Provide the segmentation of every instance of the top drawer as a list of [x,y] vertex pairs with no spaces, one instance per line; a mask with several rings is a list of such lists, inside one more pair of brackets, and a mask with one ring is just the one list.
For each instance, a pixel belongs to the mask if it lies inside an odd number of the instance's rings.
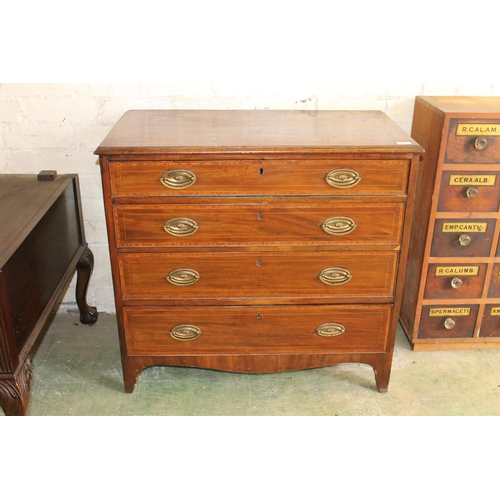
[[238,196],[267,195],[322,195],[333,196],[360,195],[402,195],[406,193],[409,162],[402,160],[379,160],[375,161],[361,160],[322,160],[318,161],[298,160],[275,161],[255,160],[227,160],[223,161],[178,161],[143,161],[111,162],[111,189],[114,197],[158,196],[162,197],[228,195]]
[[455,118],[450,120],[450,124],[447,142],[444,162],[448,164],[491,164],[500,163],[500,118],[498,115],[494,118],[471,119],[469,118]]

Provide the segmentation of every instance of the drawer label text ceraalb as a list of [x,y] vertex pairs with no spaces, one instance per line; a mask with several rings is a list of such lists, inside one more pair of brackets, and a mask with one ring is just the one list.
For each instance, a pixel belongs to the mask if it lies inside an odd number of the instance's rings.
[[429,313],[429,317],[446,316],[469,316],[470,312],[470,307],[452,307],[448,308],[444,307],[442,308],[430,308]]
[[451,175],[449,181],[449,186],[454,186],[471,185],[476,186],[480,185],[485,186],[491,186],[495,185],[496,175],[472,175]]
[[482,233],[486,232],[488,224],[487,222],[465,222],[443,222],[442,228],[442,232],[463,232]]
[[500,136],[500,124],[490,123],[458,123],[456,135],[468,136],[469,135],[473,136],[476,135]]
[[479,266],[453,266],[449,267],[443,266],[437,266],[435,270],[435,276],[477,276],[479,272]]

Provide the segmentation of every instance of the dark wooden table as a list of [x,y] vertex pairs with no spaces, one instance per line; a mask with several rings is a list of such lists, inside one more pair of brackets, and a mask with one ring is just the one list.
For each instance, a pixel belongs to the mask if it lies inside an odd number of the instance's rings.
[[93,267],[93,255],[86,243],[84,231],[78,179],[76,174],[58,175],[52,171],[44,171],[38,175],[0,175],[0,404],[6,415],[25,415],[29,399],[31,372],[30,352],[46,321],[64,289],[77,271],[76,299],[80,312],[80,321],[84,324],[93,325],[99,316],[97,310],[86,303],[86,294]]

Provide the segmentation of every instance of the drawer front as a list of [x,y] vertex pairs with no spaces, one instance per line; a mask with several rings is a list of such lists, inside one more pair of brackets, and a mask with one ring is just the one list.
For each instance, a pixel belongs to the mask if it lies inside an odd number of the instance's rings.
[[472,338],[474,333],[474,329],[476,322],[478,309],[479,305],[461,305],[449,304],[451,305],[427,306],[423,306],[418,336],[419,339],[446,338]]
[[494,212],[498,211],[500,196],[500,181],[498,181],[498,171],[492,171],[470,172],[445,171],[442,178],[439,196],[438,207],[438,211],[443,212]]
[[452,164],[491,164],[500,163],[500,117],[486,118],[473,120],[469,119],[451,119],[445,154],[445,163]]
[[431,251],[431,256],[436,257],[485,257],[489,256],[495,227],[495,220],[491,219],[436,219]]
[[430,264],[428,268],[424,299],[457,299],[480,298],[482,294],[487,266],[484,264],[455,264],[446,263],[442,264]]
[[319,160],[312,161],[304,160],[274,161],[254,160],[235,161],[189,162],[111,162],[111,181],[112,195],[116,197],[147,196],[174,197],[185,196],[238,195],[244,196],[261,195],[317,195],[338,196],[392,194],[401,195],[406,193],[408,171],[409,165],[407,161],[385,160],[370,161],[356,160],[335,161]]
[[283,204],[277,206],[257,205],[217,205],[193,206],[185,205],[155,206],[115,206],[117,242],[119,247],[221,245],[266,245],[289,244],[330,244],[399,243],[403,224],[404,204],[331,204],[318,205]]
[[500,337],[500,303],[498,304],[486,304],[482,322],[479,337]]
[[493,267],[488,294],[488,298],[500,298],[500,264],[498,263],[493,266]]
[[303,298],[330,300],[341,297],[354,297],[358,299],[376,297],[391,299],[393,295],[398,252],[365,253],[361,252],[337,253],[318,252],[314,253],[285,253],[203,254],[126,253],[119,256],[121,285],[124,299],[245,299],[272,298],[276,300]]
[[390,305],[370,306],[318,306],[210,307],[140,308],[124,307],[124,320],[127,333],[127,350],[130,355],[138,355],[242,354],[315,353],[358,352],[385,352],[391,309]]

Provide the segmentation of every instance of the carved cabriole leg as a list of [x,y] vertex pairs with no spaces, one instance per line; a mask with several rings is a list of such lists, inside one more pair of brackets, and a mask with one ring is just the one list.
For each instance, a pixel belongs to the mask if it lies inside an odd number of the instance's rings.
[[98,320],[98,313],[96,308],[88,305],[86,299],[87,291],[94,264],[94,257],[90,249],[87,247],[76,266],[77,272],[76,297],[77,304],[80,311],[80,320],[82,324],[92,325]]
[[18,374],[12,379],[8,379],[0,380],[0,405],[7,416],[24,416],[27,411],[30,389],[30,381],[32,377],[31,364],[31,359],[28,358]]

